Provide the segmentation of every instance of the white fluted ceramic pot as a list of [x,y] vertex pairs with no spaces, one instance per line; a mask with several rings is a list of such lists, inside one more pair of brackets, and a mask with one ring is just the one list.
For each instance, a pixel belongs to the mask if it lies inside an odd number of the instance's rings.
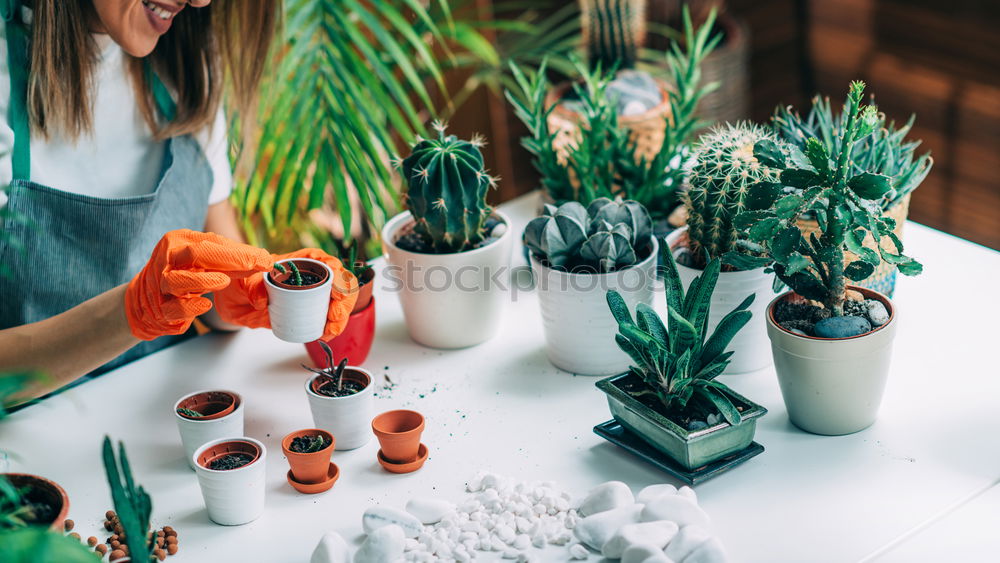
[[[265,479],[266,449],[262,443],[248,436],[237,438],[226,438],[209,442],[200,447],[192,457],[209,517],[215,523],[228,526],[241,525],[255,520],[263,513],[265,504]],[[238,468],[226,470],[214,470],[209,468],[210,463],[216,458],[233,453],[239,453],[253,456],[253,461]]]
[[658,243],[652,236],[650,254],[640,263],[615,272],[603,274],[571,273],[554,269],[542,264],[533,254],[530,259],[542,315],[547,355],[552,364],[563,370],[582,375],[606,376],[626,372],[632,360],[617,346],[615,338],[619,328],[607,304],[606,295],[609,290],[617,290],[632,311],[639,302],[652,306],[656,273]]
[[400,213],[386,224],[382,232],[383,249],[388,266],[385,272],[390,281],[389,290],[398,293],[408,331],[414,341],[428,347],[446,349],[463,348],[479,344],[493,337],[499,330],[509,298],[512,221],[503,213],[495,209],[493,214],[506,225],[506,230],[498,239],[482,247],[458,253],[438,254],[412,252],[398,247],[396,241],[405,229],[411,228],[413,220],[409,212]]
[[[756,371],[772,365],[772,355],[770,349],[765,320],[767,306],[774,294],[772,286],[774,275],[765,273],[764,267],[747,271],[721,272],[712,296],[707,329],[710,335],[722,319],[752,293],[756,296],[748,310],[752,313],[751,319],[735,336],[726,350],[735,352],[724,374],[738,374]],[[696,277],[702,275],[703,271],[677,263],[678,271],[686,291]],[[687,230],[686,226],[671,233],[666,239],[675,253]]]
[[272,331],[279,339],[289,342],[300,343],[312,342],[322,337],[326,325],[334,279],[332,271],[327,265],[320,261],[304,258],[295,258],[290,260],[283,260],[282,264],[292,261],[299,263],[309,263],[326,272],[326,279],[317,285],[301,289],[290,289],[274,283],[269,274],[264,276],[266,289],[268,296],[268,310]]
[[824,435],[845,435],[863,430],[875,422],[886,384],[890,367],[893,341],[896,333],[896,312],[890,300],[879,292],[852,286],[868,299],[877,299],[883,303],[890,315],[889,321],[873,331],[850,338],[829,339],[797,335],[780,326],[774,318],[774,308],[778,302],[789,297],[791,291],[772,300],[767,309],[767,332],[771,342],[775,367],[784,402],[791,422],[806,432]]
[[373,378],[369,372],[357,367],[349,366],[345,369],[344,376],[345,381],[353,381],[364,385],[364,389],[357,393],[341,397],[331,397],[316,392],[314,384],[317,380],[326,376],[316,375],[306,381],[305,388],[313,418],[315,427],[330,432],[335,438],[335,450],[352,450],[367,444],[371,438],[370,423],[374,416],[373,409]]
[[216,418],[189,418],[181,415],[177,412],[181,405],[191,397],[208,393],[218,392],[218,390],[203,390],[184,396],[176,402],[173,409],[188,465],[195,470],[193,456],[196,450],[207,442],[219,439],[239,437],[244,435],[244,409],[241,396],[233,391],[222,391],[235,397],[233,410],[224,416]]

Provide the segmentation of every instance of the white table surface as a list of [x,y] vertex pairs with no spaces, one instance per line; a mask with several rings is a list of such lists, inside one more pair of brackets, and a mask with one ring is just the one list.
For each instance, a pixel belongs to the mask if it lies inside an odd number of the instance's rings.
[[[125,441],[137,480],[153,495],[153,525],[176,527],[182,550],[169,561],[306,561],[322,532],[336,529],[357,547],[361,540],[360,514],[374,502],[401,507],[412,495],[462,499],[464,482],[483,469],[526,480],[554,480],[578,494],[605,480],[623,480],[634,488],[673,479],[592,433],[593,426],[610,418],[604,396],[594,386],[597,378],[570,375],[551,366],[545,357],[540,315],[534,293],[518,290],[499,336],[477,347],[452,352],[422,348],[408,338],[396,296],[376,288],[377,338],[365,367],[378,376],[386,372],[398,386],[376,398],[376,412],[404,407],[419,410],[428,418],[424,439],[431,457],[421,471],[408,475],[389,475],[376,463],[377,440],[355,451],[334,454],[342,476],[332,491],[319,495],[299,495],[284,481],[288,466],[279,450],[282,435],[313,424],[303,388],[303,347],[282,342],[263,330],[200,337],[143,359],[18,413],[0,424],[0,447],[14,457],[13,470],[42,474],[62,484],[71,498],[71,514],[81,535],[102,535],[103,513],[112,506],[100,458],[103,435]],[[1000,492],[991,488],[1000,478],[1000,422],[994,402],[1000,394],[1000,378],[995,362],[999,253],[912,223],[907,225],[907,251],[925,264],[924,276],[899,279],[895,302],[901,316],[889,384],[877,424],[863,432],[843,437],[821,437],[799,431],[789,423],[772,368],[724,381],[771,411],[759,423],[756,438],[767,450],[745,464],[696,488],[717,532],[736,562],[936,561],[922,545],[935,545],[943,533],[979,547],[962,561],[997,561],[996,516],[1000,508]],[[194,473],[186,466],[171,407],[179,396],[203,388],[230,388],[244,394],[247,433],[267,446],[267,510],[259,520],[243,526],[223,527],[209,522]],[[504,205],[520,231],[537,209],[535,194]],[[553,549],[547,558],[562,561],[565,552]],[[523,264],[520,245],[515,245],[515,264]]]

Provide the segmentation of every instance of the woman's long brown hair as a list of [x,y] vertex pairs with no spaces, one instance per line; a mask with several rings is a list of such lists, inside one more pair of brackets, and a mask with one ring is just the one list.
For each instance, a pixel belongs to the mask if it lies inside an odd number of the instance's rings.
[[[244,120],[254,115],[258,88],[281,17],[281,0],[215,0],[206,7],[185,9],[176,15],[170,30],[162,36],[153,52],[145,60],[127,56],[129,76],[136,87],[139,110],[158,140],[199,131],[213,124],[225,90],[229,106]],[[96,44],[88,28],[90,0],[36,0],[33,4],[32,42],[28,92],[28,105],[33,133],[49,138],[55,132],[72,140],[92,130],[93,76],[99,56]],[[142,66],[147,59],[159,77],[175,94],[177,113],[173,121],[167,122],[158,115],[152,89]]]

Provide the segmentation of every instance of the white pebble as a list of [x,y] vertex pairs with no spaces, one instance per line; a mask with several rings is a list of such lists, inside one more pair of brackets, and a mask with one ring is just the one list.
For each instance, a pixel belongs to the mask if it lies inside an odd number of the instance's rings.
[[682,527],[677,535],[667,546],[664,550],[665,554],[675,561],[682,562],[702,544],[711,539],[711,534],[703,527],[696,525],[690,525]]
[[406,537],[417,537],[423,530],[423,526],[417,518],[406,512],[389,507],[377,506],[373,506],[365,511],[362,518],[362,522],[365,533],[370,534],[376,530],[389,525],[394,525],[398,526],[403,530]]
[[683,486],[676,492],[680,495],[688,498],[695,503],[699,502],[698,501],[697,494],[691,487],[687,486]]
[[674,563],[674,561],[667,556],[662,549],[651,545],[640,545],[632,546],[626,550],[621,559],[621,563]]
[[709,524],[709,517],[696,503],[687,496],[679,494],[675,495],[662,495],[645,505],[641,515],[641,521],[646,522],[665,520],[673,521],[681,528],[690,525],[696,525],[708,528]]
[[383,563],[396,560],[403,557],[404,551],[405,534],[403,528],[394,524],[390,524],[381,527],[370,533],[354,557],[354,563]]
[[609,540],[602,546],[601,551],[604,556],[611,559],[619,559],[628,548],[634,545],[649,545],[654,546],[661,550],[677,535],[679,528],[674,522],[666,521],[653,521],[626,525],[619,528]]
[[568,550],[570,557],[574,560],[585,560],[589,558],[590,554],[588,550],[581,544],[577,543],[570,546]]
[[579,507],[579,513],[586,517],[595,514],[633,504],[636,502],[631,490],[625,483],[618,481],[609,481],[592,489]]
[[529,548],[531,544],[531,541],[529,536],[525,534],[520,534],[514,539],[513,546],[518,549],[523,550]]
[[677,489],[674,485],[668,484],[654,484],[643,488],[636,496],[636,502],[645,504],[657,497],[664,494],[677,494]]
[[310,563],[351,563],[351,555],[350,550],[346,542],[340,534],[334,531],[324,533],[310,558]]
[[453,504],[442,500],[427,498],[415,498],[406,503],[406,511],[413,515],[422,523],[426,525],[434,524],[439,522],[446,516],[456,511]]
[[513,542],[516,538],[516,534],[513,529],[508,526],[504,525],[500,525],[495,530],[497,537],[505,543],[509,544]]
[[728,556],[721,543],[717,538],[711,538],[706,541],[697,547],[684,558],[683,563],[726,563],[728,560]]
[[601,512],[584,518],[574,527],[573,533],[581,542],[595,549],[599,550],[621,526],[638,522],[645,506],[638,503],[631,505]]

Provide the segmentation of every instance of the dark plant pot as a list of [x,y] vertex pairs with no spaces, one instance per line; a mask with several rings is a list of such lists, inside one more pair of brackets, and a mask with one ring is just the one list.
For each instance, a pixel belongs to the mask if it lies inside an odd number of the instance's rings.
[[0,477],[5,478],[17,489],[28,488],[26,496],[36,502],[43,502],[51,506],[56,513],[51,522],[36,522],[40,526],[48,525],[49,529],[62,532],[64,522],[68,514],[69,506],[69,499],[64,489],[56,483],[42,477],[29,474],[15,473],[2,473]]
[[767,412],[765,408],[734,392],[726,393],[736,406],[743,406],[741,423],[733,426],[723,422],[702,430],[689,431],[639,401],[620,388],[618,384],[627,378],[636,376],[626,373],[604,379],[596,383],[597,387],[607,395],[610,410],[614,418],[624,427],[690,471],[748,447],[753,440],[756,427],[756,419]]
[[[349,365],[356,366],[361,365],[367,358],[374,340],[375,324],[375,303],[373,297],[365,309],[351,314],[349,321],[342,333],[326,342],[333,352],[336,361],[347,357]],[[305,343],[306,349],[315,367],[321,369],[326,368],[326,356],[318,341]]]

